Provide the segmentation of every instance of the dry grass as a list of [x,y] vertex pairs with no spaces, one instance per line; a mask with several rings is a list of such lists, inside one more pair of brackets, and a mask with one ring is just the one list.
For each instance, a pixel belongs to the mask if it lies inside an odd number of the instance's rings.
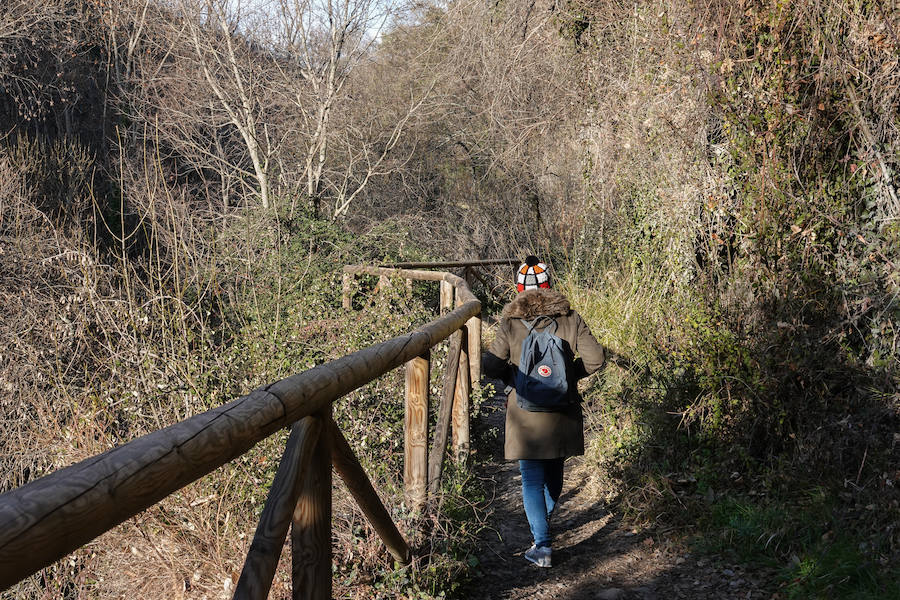
[[[0,430],[3,491],[210,408],[262,384],[408,330],[428,315],[419,301],[405,296],[402,285],[369,306],[360,320],[331,318],[341,310],[330,280],[338,277],[319,266],[309,275],[310,262],[298,262],[285,245],[290,239],[273,221],[253,215],[210,216],[209,220],[151,174],[125,173],[122,179],[129,196],[130,220],[141,223],[128,240],[107,231],[112,240],[105,251],[85,242],[82,231],[63,222],[55,223],[35,207],[35,198],[20,177],[0,180],[0,301],[5,325],[1,330],[0,384],[5,392]],[[287,435],[283,432],[257,445],[247,454],[176,493],[5,593],[3,598],[230,598]],[[440,510],[428,517],[441,527],[425,526],[405,513],[401,499],[402,413],[402,372],[389,375],[340,401],[334,414],[403,531],[417,532],[410,540],[422,550],[413,571],[426,572],[440,562],[436,548],[448,546],[447,524]],[[391,597],[402,587],[414,585],[412,575],[396,576],[387,552],[337,478],[333,491],[335,586],[340,597]],[[282,560],[271,597],[290,596],[289,558]],[[458,569],[460,562],[449,558],[442,568]]]

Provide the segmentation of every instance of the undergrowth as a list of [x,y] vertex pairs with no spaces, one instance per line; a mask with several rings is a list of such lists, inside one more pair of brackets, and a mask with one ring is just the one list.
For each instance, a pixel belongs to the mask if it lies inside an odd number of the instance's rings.
[[[407,238],[400,223],[384,223],[356,236],[335,224],[301,216],[286,220],[248,211],[227,216],[223,228],[211,214],[207,223],[169,203],[162,207],[135,196],[131,210],[141,211],[148,248],[125,255],[104,254],[64,223],[53,223],[28,201],[29,186],[21,180],[7,181],[0,198],[4,312],[12,317],[3,330],[0,381],[7,392],[3,413],[20,418],[3,422],[3,490],[10,489],[47,473],[219,405],[257,387],[409,331],[433,318],[438,292],[427,284],[380,286],[362,276],[356,284],[352,313],[341,308],[341,267],[346,264],[422,258],[412,249],[399,253]],[[4,593],[3,598],[80,598],[142,595],[146,597],[230,597],[288,435],[284,430],[259,443],[248,452]],[[417,556],[411,567],[396,565],[337,477],[333,492],[335,594],[341,597],[409,598],[449,597],[469,570],[478,484],[450,462],[439,502],[423,515],[411,515],[403,503],[403,373],[397,369],[334,403],[333,415]],[[285,552],[270,597],[290,596],[290,549]]]
[[[627,10],[612,3],[567,3],[575,19],[563,24],[585,66],[584,97],[598,117],[587,134],[583,183],[596,211],[585,215],[583,233],[565,261],[571,274],[565,289],[601,340],[618,355],[603,377],[587,382],[588,422],[596,434],[588,450],[588,479],[633,525],[683,535],[704,552],[754,562],[778,572],[769,587],[782,598],[894,597],[900,556],[896,448],[900,420],[898,354],[896,152],[897,92],[895,9],[876,2],[822,3],[752,0],[737,7],[732,3],[639,2]],[[622,48],[629,48],[630,61],[619,60]]]
[[[781,598],[888,598],[898,591],[897,566],[900,514],[897,473],[892,465],[890,444],[876,451],[875,438],[858,432],[871,431],[874,422],[884,418],[877,409],[858,406],[855,413],[817,415],[816,427],[805,426],[793,436],[792,449],[759,457],[751,452],[752,438],[731,429],[741,422],[740,405],[729,401],[722,383],[729,378],[722,356],[728,349],[728,337],[709,342],[710,332],[697,329],[716,325],[714,320],[703,316],[702,306],[688,295],[669,294],[663,302],[654,302],[644,288],[664,284],[644,274],[634,279],[611,275],[588,287],[568,280],[563,287],[602,343],[612,351],[605,374],[588,380],[585,392],[587,425],[591,433],[584,470],[585,480],[595,495],[606,498],[630,525],[670,537],[673,533],[694,551],[724,561],[748,564],[770,574],[765,585]],[[846,451],[859,460],[848,473],[836,458],[827,466],[820,462],[822,454],[835,457]],[[699,370],[704,347],[719,370]],[[842,444],[862,443],[863,455]],[[748,368],[741,358],[734,368]]]

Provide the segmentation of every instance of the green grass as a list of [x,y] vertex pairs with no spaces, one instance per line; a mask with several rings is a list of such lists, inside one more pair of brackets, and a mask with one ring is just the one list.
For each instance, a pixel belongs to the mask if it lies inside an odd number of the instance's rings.
[[804,549],[802,556],[780,571],[786,582],[787,598],[829,598],[833,597],[867,599],[900,597],[900,585],[896,573],[878,569],[865,552],[860,551],[858,543],[850,536],[843,536],[833,541],[818,543]]
[[820,599],[832,598],[870,600],[900,597],[900,579],[894,570],[878,563],[875,547],[885,541],[867,534],[864,530],[840,526],[835,519],[837,509],[824,490],[815,488],[793,503],[757,498],[727,498],[715,503],[708,513],[708,518],[700,521],[700,532],[694,539],[694,547],[702,553],[719,555],[751,565],[774,568],[778,575],[778,583],[783,597],[795,599]]

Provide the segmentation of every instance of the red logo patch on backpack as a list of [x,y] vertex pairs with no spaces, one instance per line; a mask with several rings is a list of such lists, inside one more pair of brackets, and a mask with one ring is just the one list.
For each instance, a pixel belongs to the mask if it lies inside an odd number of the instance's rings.
[[548,377],[552,374],[552,370],[549,366],[545,365],[541,365],[537,370],[538,374],[543,377]]

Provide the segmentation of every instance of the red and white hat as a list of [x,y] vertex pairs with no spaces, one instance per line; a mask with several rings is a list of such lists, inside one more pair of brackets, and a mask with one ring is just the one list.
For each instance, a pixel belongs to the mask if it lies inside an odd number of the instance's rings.
[[518,269],[516,276],[516,287],[519,292],[532,289],[543,288],[550,288],[549,267],[534,256],[528,256]]

